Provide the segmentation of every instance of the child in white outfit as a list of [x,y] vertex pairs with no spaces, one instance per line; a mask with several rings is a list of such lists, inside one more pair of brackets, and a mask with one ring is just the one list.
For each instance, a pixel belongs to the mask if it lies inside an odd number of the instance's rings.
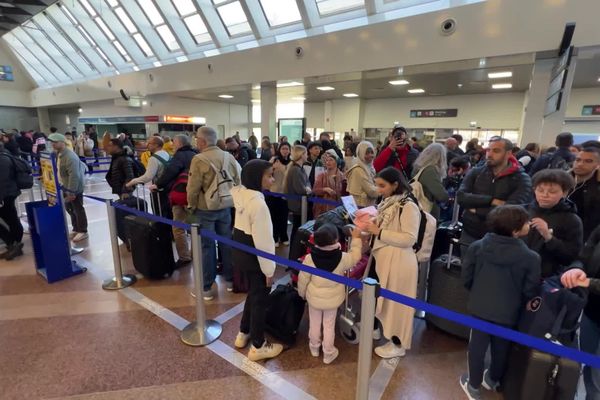
[[[321,344],[324,352],[323,362],[328,365],[335,360],[339,354],[338,349],[334,346],[337,309],[343,303],[345,296],[344,285],[304,272],[299,273],[298,290],[301,297],[306,298],[309,305],[309,319],[310,323],[309,336],[309,345],[312,356],[318,357]],[[313,267],[339,275],[352,268],[361,258],[362,243],[360,230],[355,228],[352,233],[352,241],[350,253],[342,253],[339,241],[337,228],[331,224],[324,224],[314,234],[315,245],[304,261],[305,265]],[[321,326],[323,330],[323,339],[321,342]]]

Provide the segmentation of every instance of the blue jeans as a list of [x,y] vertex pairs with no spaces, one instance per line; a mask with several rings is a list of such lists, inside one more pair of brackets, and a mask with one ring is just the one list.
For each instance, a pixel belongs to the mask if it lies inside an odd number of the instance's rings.
[[[599,356],[600,354],[600,324],[590,319],[584,314],[581,321],[580,334],[580,345],[582,351]],[[587,395],[585,400],[600,400],[600,370],[586,366],[585,366],[583,371],[585,387]]]
[[[196,215],[199,220],[200,230],[204,229],[215,233],[231,240],[232,234],[231,213],[231,209],[227,208],[222,210],[212,211],[197,210]],[[204,284],[205,292],[211,288],[216,278],[217,257],[215,241],[204,238],[202,238],[202,257]],[[227,282],[233,282],[232,256],[230,247],[219,242],[219,249],[221,250],[223,269],[223,275]]]

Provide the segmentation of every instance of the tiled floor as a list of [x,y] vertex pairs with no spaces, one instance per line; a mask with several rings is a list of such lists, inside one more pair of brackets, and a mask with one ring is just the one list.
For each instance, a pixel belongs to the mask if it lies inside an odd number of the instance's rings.
[[[194,319],[194,299],[189,295],[193,284],[190,266],[176,272],[171,279],[160,281],[140,280],[126,292],[101,290],[102,280],[111,276],[113,268],[105,205],[86,199],[86,208],[90,222],[90,239],[84,243],[86,250],[77,258],[90,269],[84,274],[51,285],[36,274],[30,243],[26,236],[25,256],[10,262],[0,260],[0,398],[5,399],[205,399],[288,399],[292,398],[353,399],[356,385],[357,347],[338,338],[336,344],[340,350],[340,357],[329,367],[310,355],[307,344],[307,320],[302,322],[297,343],[276,359],[258,364],[248,361],[244,353],[232,349],[239,322],[239,314],[224,323],[222,335],[216,345],[208,348],[189,347],[180,342],[180,330],[146,308],[154,302],[171,311],[178,321]],[[413,348],[406,357],[398,361],[395,370],[387,366],[392,378],[380,391],[383,399],[461,399],[465,397],[458,385],[458,377],[466,366],[466,343],[437,331],[427,330],[422,320],[416,320]],[[242,302],[245,295],[228,293],[220,286],[218,298],[205,304],[208,318],[215,318]],[[109,196],[105,183],[97,181],[88,187],[88,193],[101,197]],[[135,273],[128,252],[122,247],[124,272]],[[378,357],[373,356],[372,371],[387,368]],[[146,309],[130,299],[131,294],[144,296]],[[486,399],[497,399],[501,397],[486,394]]]

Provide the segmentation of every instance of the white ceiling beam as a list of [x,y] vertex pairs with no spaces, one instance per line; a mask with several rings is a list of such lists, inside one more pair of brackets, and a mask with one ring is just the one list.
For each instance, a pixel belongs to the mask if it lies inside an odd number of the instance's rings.
[[240,0],[240,3],[248,19],[249,24],[256,39],[259,40],[263,38],[267,37],[271,35],[270,28],[269,24],[263,11],[261,5],[258,0]]
[[2,38],[4,38],[16,56],[24,62],[24,65],[28,65],[38,75],[49,85],[60,82],[58,78],[36,58],[32,54],[12,33],[8,33]]
[[231,41],[228,32],[223,24],[219,15],[211,0],[195,0],[197,6],[200,12],[200,14],[217,48],[224,47],[231,45]]
[[296,0],[297,4],[302,20],[305,29],[310,29],[317,25],[318,19],[318,15],[315,16],[308,3],[314,3],[314,0]]
[[130,18],[133,22],[152,50],[154,54],[154,56],[160,60],[164,60],[169,58],[173,58],[172,54],[149,20],[139,5],[136,1],[122,1],[121,4]]
[[187,55],[196,51],[197,44],[174,6],[171,0],[155,0],[156,3],[165,20],[170,27],[183,52]]

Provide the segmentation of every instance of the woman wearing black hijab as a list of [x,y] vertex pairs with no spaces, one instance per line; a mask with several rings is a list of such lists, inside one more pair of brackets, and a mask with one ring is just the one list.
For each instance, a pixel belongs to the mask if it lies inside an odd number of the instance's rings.
[[[251,160],[243,167],[241,175],[241,186],[234,187],[231,191],[236,211],[233,240],[271,254],[275,253],[275,244],[273,238],[271,217],[262,191],[270,189],[274,181],[273,174],[273,166],[267,160]],[[267,302],[276,266],[274,262],[233,248],[233,263],[246,275],[249,286],[248,294],[245,304],[239,331],[235,341],[235,346],[240,349],[245,347],[252,341],[248,357],[252,362],[275,357],[280,354],[283,349],[282,345],[268,343],[264,336]]]

